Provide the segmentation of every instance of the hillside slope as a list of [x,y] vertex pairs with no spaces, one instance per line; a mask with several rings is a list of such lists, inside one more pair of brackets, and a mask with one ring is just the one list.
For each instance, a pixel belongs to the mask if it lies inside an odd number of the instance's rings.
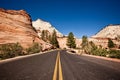
[[109,25],[104,28],[99,32],[95,35],[91,37],[102,38],[108,38],[115,39],[119,34],[120,36],[120,25]]

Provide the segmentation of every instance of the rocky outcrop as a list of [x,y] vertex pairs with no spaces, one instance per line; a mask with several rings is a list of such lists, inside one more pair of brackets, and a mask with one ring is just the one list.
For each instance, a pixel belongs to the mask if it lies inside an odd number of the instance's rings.
[[40,39],[39,38],[35,30],[32,26],[32,22],[30,17],[28,13],[26,11],[22,10],[10,10],[0,9],[0,44],[11,43],[16,43],[18,42],[25,48],[29,47],[33,42],[37,42],[44,46],[45,49],[45,46],[49,47],[50,45],[45,43],[45,42]]
[[53,32],[55,30],[58,37],[62,37],[64,35],[61,33],[54,27],[48,22],[44,21],[40,19],[36,19],[38,20],[32,22],[33,27],[37,30],[39,37],[41,37],[41,34],[43,30],[45,30],[49,32],[48,36],[49,34],[50,36]]
[[67,37],[60,37],[58,38],[57,38],[59,45],[60,48],[62,49],[66,48],[67,50],[68,46],[66,45],[67,43]]
[[[68,48],[67,44],[66,46],[67,42],[67,36],[63,37],[61,37],[57,38],[59,45],[60,48],[62,49],[66,48],[64,49],[68,49]],[[75,38],[76,47],[79,48],[81,48],[82,39]]]
[[107,26],[98,32],[96,35],[92,36],[92,37],[97,38],[108,38],[115,39],[119,34],[120,36],[120,25],[109,25]]
[[116,39],[119,35],[120,37],[120,25],[109,25],[107,26],[101,30],[95,35],[90,38],[89,41],[93,41],[96,45],[100,45],[105,48],[107,48],[108,42],[108,40],[109,38],[113,40],[111,41],[115,42],[113,43],[117,45],[115,46],[119,46],[120,44]]
[[[120,25],[110,25],[108,26],[107,26],[101,30],[95,35],[89,38],[88,37],[88,41],[92,41],[93,42],[98,46],[102,46],[104,48],[108,48],[108,40],[109,38],[114,42],[115,46],[115,48],[119,48],[120,42],[120,38],[118,42],[117,37],[120,36]],[[62,37],[58,38],[58,40],[60,48],[68,48],[67,44],[66,46],[67,39],[67,35],[66,37]],[[75,38],[76,46],[77,48],[81,48],[82,39]]]

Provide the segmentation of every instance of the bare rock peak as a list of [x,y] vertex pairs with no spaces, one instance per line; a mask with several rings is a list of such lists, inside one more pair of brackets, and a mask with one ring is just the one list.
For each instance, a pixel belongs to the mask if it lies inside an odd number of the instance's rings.
[[119,31],[120,33],[120,25],[118,24],[113,25],[113,23],[111,26],[111,24],[107,26],[98,32],[96,35],[92,36],[93,37],[107,38],[111,38],[114,39],[119,35],[120,35]]
[[60,37],[64,35],[61,33],[54,27],[48,22],[41,19],[37,19],[37,20],[32,22],[32,24],[35,29],[40,31],[41,32],[37,34],[40,36],[40,35],[42,31],[42,30],[46,30],[49,31],[50,34],[52,34],[55,29],[56,32],[58,37]]

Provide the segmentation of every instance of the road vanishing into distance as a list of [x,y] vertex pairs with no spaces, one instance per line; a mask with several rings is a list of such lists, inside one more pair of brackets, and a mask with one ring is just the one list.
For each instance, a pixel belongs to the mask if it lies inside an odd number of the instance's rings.
[[114,62],[101,59],[97,58],[95,58],[88,56],[82,56],[68,53],[64,50],[59,51],[57,50],[55,51],[47,52],[43,54],[35,55],[23,58],[17,59],[11,61],[5,62],[0,63],[0,80],[120,80],[120,63],[118,62]]

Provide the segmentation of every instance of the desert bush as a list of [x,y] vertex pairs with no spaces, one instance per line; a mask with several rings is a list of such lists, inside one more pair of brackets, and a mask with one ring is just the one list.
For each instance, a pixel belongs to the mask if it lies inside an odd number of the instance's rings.
[[0,58],[2,59],[11,58],[22,54],[23,53],[23,49],[21,45],[18,43],[9,43],[7,44],[1,44],[0,47]]
[[103,49],[100,45],[99,47],[97,46],[91,41],[90,43],[89,41],[88,47],[89,53],[93,55],[102,56],[106,56],[108,53],[106,49]]
[[120,50],[111,50],[107,51],[106,49],[95,47],[97,46],[95,46],[91,48],[90,54],[94,55],[107,57],[114,58],[119,58],[120,60]]
[[120,60],[120,50],[110,50],[108,55],[110,55],[107,57],[115,58],[119,58]]
[[40,52],[42,48],[39,44],[35,42],[36,43],[32,43],[34,44],[30,47],[26,49],[27,54],[31,54]]
[[91,54],[101,56],[106,56],[108,53],[106,49],[96,48],[98,49],[92,50],[91,49]]

